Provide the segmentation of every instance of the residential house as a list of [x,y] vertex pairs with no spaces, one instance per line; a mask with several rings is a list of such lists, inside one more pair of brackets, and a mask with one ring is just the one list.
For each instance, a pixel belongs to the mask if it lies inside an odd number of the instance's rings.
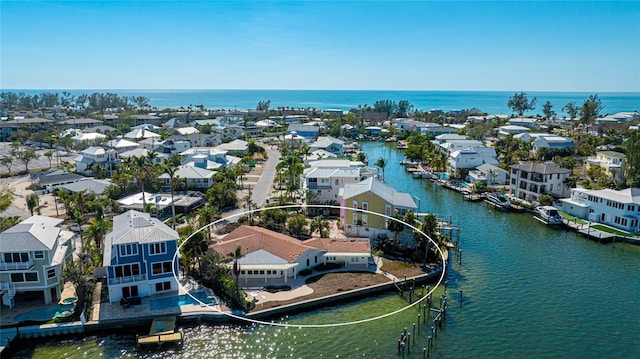
[[248,153],[248,141],[237,139],[227,143],[223,143],[215,147],[217,150],[226,151],[229,155],[238,157],[242,157]]
[[32,185],[34,185],[41,190],[51,193],[57,188],[67,184],[78,183],[88,178],[75,173],[70,173],[65,169],[62,170],[58,169],[50,169],[50,170],[39,172],[33,172],[29,174]]
[[566,138],[560,136],[554,135],[549,135],[545,134],[537,137],[532,143],[532,152],[537,153],[540,149],[544,148],[548,149],[549,153],[568,150],[574,148],[574,143],[572,139]]
[[561,198],[561,209],[571,215],[593,222],[601,223],[607,225],[636,234],[640,234],[640,188],[629,188],[617,191],[612,189],[593,190],[579,189],[572,189],[570,198]]
[[307,140],[314,141],[318,138],[320,127],[316,126],[301,124],[293,123],[288,125],[287,133],[290,134],[294,132],[299,136],[303,137]]
[[444,134],[457,134],[458,130],[452,127],[447,126],[434,123],[428,123],[420,122],[415,126],[414,130],[420,132],[422,135],[434,137]]
[[101,170],[107,177],[110,177],[117,166],[120,162],[120,159],[116,150],[110,149],[105,150],[103,147],[94,147],[92,146],[81,151],[79,155],[74,159],[75,161],[76,172],[85,175],[94,175]]
[[0,234],[0,291],[2,298],[2,304],[11,307],[15,304],[20,302],[21,297],[27,298],[30,302],[37,299],[46,305],[60,300],[62,270],[66,261],[70,259],[74,248],[74,234],[69,231],[63,231],[60,225],[64,220],[45,216],[33,216],[6,230]]
[[435,136],[435,138],[434,143],[438,145],[453,141],[460,140],[464,141],[465,140],[469,140],[469,138],[468,137],[464,135],[460,135],[456,133],[445,133],[447,134],[442,134]]
[[333,202],[337,204],[339,200],[338,196],[341,188],[350,183],[357,183],[361,181],[360,168],[352,167],[332,168],[328,167],[311,167],[304,170],[302,177],[301,185],[303,193],[307,193],[307,198],[311,198],[313,203],[322,203]]
[[120,136],[119,136],[115,139],[111,140],[106,143],[107,147],[115,149],[118,153],[120,153],[132,150],[140,147],[142,146],[138,143],[124,139]]
[[613,151],[597,151],[595,156],[590,156],[585,163],[585,168],[588,172],[591,168],[598,167],[602,168],[605,175],[615,180],[623,180],[625,176],[624,167],[626,158],[625,154]]
[[533,128],[535,129],[540,128],[540,125],[537,118],[512,118],[507,121],[508,125],[525,127],[528,128]]
[[[58,121],[57,124],[58,128],[65,129],[77,128],[81,129],[85,129],[89,127],[93,127],[102,125],[103,121],[95,119],[89,118],[72,118],[61,121]],[[89,132],[91,131],[86,131]]]
[[515,135],[526,132],[530,132],[530,128],[522,126],[514,125],[506,125],[504,126],[500,126],[497,130],[497,137],[501,139],[501,138],[505,138],[510,136],[511,135]]
[[222,168],[228,168],[230,169],[236,166],[242,160],[239,157],[228,155],[226,150],[224,150],[219,147],[212,148],[210,147],[194,147],[180,153],[180,155],[185,157],[182,160],[182,164],[189,165],[195,167],[211,170],[214,170]]
[[140,128],[135,128],[133,129],[129,132],[124,135],[125,140],[126,139],[138,141],[144,139],[148,139],[152,138],[158,140],[156,141],[161,141],[161,136],[158,134],[144,127],[138,127]]
[[337,158],[337,155],[333,153],[328,152],[324,150],[315,150],[317,151],[313,151],[307,155],[302,159],[304,159],[303,163],[305,167],[309,167],[311,163],[322,159],[326,159]]
[[551,162],[543,163],[523,163],[511,166],[511,172],[510,176],[511,180],[509,190],[511,196],[531,202],[538,201],[540,195],[548,193],[557,198],[567,197],[569,190],[565,184],[571,173],[568,169],[561,168]]
[[466,179],[467,182],[473,183],[477,183],[479,182],[489,186],[502,186],[507,184],[508,176],[508,172],[492,164],[481,164],[475,169],[470,171]]
[[343,156],[343,151],[344,141],[334,138],[330,136],[320,136],[317,141],[309,145],[309,152],[313,152],[317,150],[324,150],[339,156]]
[[471,149],[457,150],[450,154],[448,160],[449,168],[449,172],[454,173],[461,169],[470,169],[475,168],[483,164],[497,165],[499,162],[494,148],[481,146]]
[[239,281],[241,285],[248,286],[267,283],[276,284],[283,284],[295,278],[302,271],[321,264],[337,263],[345,267],[360,269],[367,268],[371,257],[371,251],[369,239],[349,239],[315,238],[303,241],[260,227],[242,225],[224,237],[222,241],[208,247],[213,251],[225,256],[240,247],[242,256],[237,260],[240,270]]
[[418,208],[410,194],[397,191],[392,187],[372,176],[360,182],[347,184],[339,191],[340,207],[340,224],[342,229],[352,236],[366,236],[373,239],[379,234],[385,234],[391,236],[392,232],[387,229],[389,219],[375,213],[391,216],[398,215],[403,216],[409,211],[416,212]]
[[354,138],[358,137],[359,133],[359,132],[358,128],[349,124],[344,124],[340,126],[340,132],[342,136],[350,138]]
[[[209,188],[214,184],[214,176],[216,172],[201,168],[189,165],[181,165],[176,168],[174,176],[179,178],[182,183],[184,183],[184,188],[192,190],[206,191]],[[171,187],[171,178],[168,173],[164,173],[157,178],[161,179],[162,187],[164,191],[170,191]]]
[[131,210],[113,218],[113,231],[107,234],[105,238],[103,261],[103,266],[106,267],[109,302],[118,302],[121,298],[136,297],[142,297],[179,290],[176,278],[179,274],[177,252],[179,236],[177,232],[159,220],[146,213]]

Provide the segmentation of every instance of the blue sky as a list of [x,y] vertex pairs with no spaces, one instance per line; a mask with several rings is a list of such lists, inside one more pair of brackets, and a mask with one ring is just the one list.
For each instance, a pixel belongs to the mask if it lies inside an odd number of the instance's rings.
[[346,89],[572,91],[597,92],[640,92],[640,1],[565,2],[557,1],[424,1],[402,2],[368,1],[245,2],[233,1],[62,1],[54,2],[1,0],[0,5],[1,43],[0,88],[7,89]]

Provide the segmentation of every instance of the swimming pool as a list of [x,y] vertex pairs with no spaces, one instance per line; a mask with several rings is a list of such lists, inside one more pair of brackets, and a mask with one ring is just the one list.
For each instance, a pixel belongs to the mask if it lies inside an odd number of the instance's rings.
[[[150,310],[160,310],[169,308],[173,308],[186,305],[193,304],[201,304],[194,299],[190,296],[185,294],[183,295],[172,296],[160,298],[150,300]],[[191,293],[197,299],[206,304],[214,305],[218,303],[215,298],[208,298],[207,293],[202,291],[203,292],[199,292]]]
[[61,316],[62,312],[68,311],[73,309],[73,305],[58,305],[50,307],[38,309],[14,316],[14,320],[19,322],[22,321],[48,321],[52,319],[57,316]]

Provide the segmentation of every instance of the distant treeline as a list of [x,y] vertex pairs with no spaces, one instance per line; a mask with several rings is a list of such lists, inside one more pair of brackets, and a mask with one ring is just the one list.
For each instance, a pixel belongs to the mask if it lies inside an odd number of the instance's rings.
[[124,110],[126,111],[140,109],[149,107],[149,99],[143,96],[120,96],[115,93],[100,93],[96,92],[89,94],[83,94],[76,96],[68,92],[57,93],[53,92],[44,92],[38,95],[29,95],[22,92],[18,93],[12,92],[2,92],[0,95],[0,109],[12,111],[17,110],[33,110],[47,108],[52,109],[61,108],[73,111],[100,112],[104,112],[108,109],[112,109],[120,111]]

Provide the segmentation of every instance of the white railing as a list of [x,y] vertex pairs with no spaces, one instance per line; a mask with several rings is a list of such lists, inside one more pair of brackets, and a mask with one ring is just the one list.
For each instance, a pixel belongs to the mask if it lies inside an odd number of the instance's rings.
[[139,274],[141,275],[127,276],[128,277],[109,278],[108,283],[110,285],[116,285],[130,283],[141,281],[145,281],[148,279],[147,278],[146,274]]
[[11,262],[13,263],[0,262],[0,271],[17,270],[27,270],[33,267],[33,261],[29,260],[31,261],[23,262]]

